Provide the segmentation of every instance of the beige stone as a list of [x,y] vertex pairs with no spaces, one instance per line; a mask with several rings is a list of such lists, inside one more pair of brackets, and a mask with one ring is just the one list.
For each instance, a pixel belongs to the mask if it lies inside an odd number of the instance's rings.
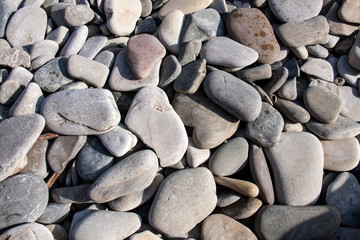
[[173,10],[177,9],[181,11],[186,15],[206,8],[214,1],[212,0],[169,0],[160,10],[158,13],[158,17],[161,19]]

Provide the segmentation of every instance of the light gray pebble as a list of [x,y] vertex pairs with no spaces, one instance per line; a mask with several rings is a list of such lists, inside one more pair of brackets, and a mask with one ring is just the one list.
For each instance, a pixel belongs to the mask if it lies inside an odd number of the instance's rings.
[[12,228],[4,232],[0,235],[0,239],[28,239],[30,238],[36,240],[54,240],[54,238],[52,234],[49,229],[44,226],[44,225],[36,223],[26,223]]
[[53,203],[49,203],[46,208],[44,212],[36,221],[43,224],[53,224],[61,222],[65,219],[67,218],[70,213],[70,204],[63,204]]
[[284,99],[292,101],[297,99],[297,84],[296,77],[292,78],[288,78],[285,82],[277,92],[278,96]]
[[51,56],[55,57],[56,54],[59,49],[59,48],[58,44],[54,41],[50,40],[41,40],[36,42],[31,46],[30,53],[31,60],[35,59],[37,57],[44,55]]
[[342,55],[338,60],[337,65],[337,69],[339,73],[345,80],[349,85],[353,87],[357,87],[359,86],[360,72],[357,70],[351,67],[348,62],[348,56],[346,55]]
[[24,50],[20,48],[9,48],[11,49],[7,49],[0,51],[0,66],[10,67],[13,68],[21,66],[28,68],[31,66],[30,57],[30,55]]
[[94,59],[96,61],[103,64],[109,68],[110,69],[111,69],[115,60],[115,56],[113,52],[106,50],[99,52]]
[[318,44],[316,45],[312,45],[306,46],[308,53],[315,57],[320,58],[327,58],[329,54],[329,51],[324,47]]
[[88,36],[88,27],[85,25],[83,25],[79,27],[72,33],[67,41],[63,47],[59,55],[60,56],[68,57],[73,54],[77,54],[83,46]]
[[270,65],[268,64],[261,64],[261,65],[251,68],[249,68],[235,72],[235,75],[239,78],[245,81],[253,81],[262,80],[266,79],[271,78],[272,74],[272,70]]
[[20,173],[32,173],[39,176],[44,179],[48,176],[49,172],[48,167],[46,161],[46,154],[47,148],[49,144],[47,140],[43,140],[45,141],[38,142],[33,145],[29,151],[26,156],[27,158],[27,163],[25,167],[21,169]]
[[56,24],[58,26],[67,26],[64,16],[65,16],[65,11],[66,7],[74,5],[70,3],[60,2],[58,2],[58,1],[53,4],[51,4],[50,11],[50,15],[52,19]]
[[58,224],[52,224],[44,226],[47,227],[49,229],[52,234],[54,238],[54,239],[59,240],[68,240],[68,233],[66,229],[60,225]]
[[64,20],[68,26],[73,27],[78,27],[82,25],[86,24],[91,21],[94,17],[94,12],[90,7],[83,5],[70,5],[65,8],[64,15]]
[[92,59],[99,53],[107,41],[108,39],[106,36],[98,35],[88,38],[86,41],[79,52],[79,55],[87,58]]
[[66,43],[70,35],[70,33],[69,29],[64,26],[60,26],[58,27],[52,31],[46,36],[46,40],[51,40],[55,42],[61,47]]

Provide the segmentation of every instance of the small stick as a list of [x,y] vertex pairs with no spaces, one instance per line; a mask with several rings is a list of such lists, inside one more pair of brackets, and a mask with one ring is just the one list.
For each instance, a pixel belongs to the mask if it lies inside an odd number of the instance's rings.
[[36,143],[46,140],[52,139],[57,137],[60,135],[53,133],[48,133],[40,135],[36,142]]
[[59,177],[61,175],[62,171],[58,173],[53,173],[48,180],[46,184],[49,190],[55,182]]

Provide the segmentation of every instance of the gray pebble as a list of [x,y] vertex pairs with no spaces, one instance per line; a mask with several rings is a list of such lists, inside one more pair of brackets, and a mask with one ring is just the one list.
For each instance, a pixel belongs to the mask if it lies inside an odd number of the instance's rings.
[[206,62],[204,59],[200,59],[193,62],[188,63],[187,65],[183,66],[182,70],[179,76],[175,79],[173,87],[174,87],[175,91],[185,94],[192,94],[196,92],[197,91],[206,75]]
[[48,228],[52,234],[54,238],[54,239],[59,240],[68,240],[68,233],[65,228],[58,224],[49,224],[51,225],[46,225],[46,228]]
[[359,85],[360,74],[359,71],[351,67],[348,62],[348,56],[346,55],[342,55],[338,60],[337,65],[337,69],[339,73],[346,81],[350,86],[354,87],[358,87]]
[[64,16],[65,16],[65,11],[66,7],[71,6],[74,4],[62,2],[57,2],[53,4],[51,4],[50,10],[50,14],[52,19],[58,27],[59,26],[67,26]]
[[79,52],[79,55],[87,58],[92,59],[99,53],[107,41],[109,39],[105,36],[99,35],[97,35],[87,39],[87,40],[84,44]]
[[182,70],[181,64],[178,62],[177,58],[173,55],[169,55],[163,59],[160,70],[160,74],[159,87],[164,88],[165,88],[179,76]]
[[358,107],[359,107],[360,101],[360,94],[358,89],[357,88],[353,88],[349,86],[342,86],[340,87],[339,87],[341,92],[342,106],[341,111],[341,115],[357,122],[360,122],[360,115]]
[[238,193],[234,191],[227,188],[223,188],[225,189],[221,189],[217,190],[217,207],[225,207],[230,205],[234,203],[240,199],[241,197],[242,196]]
[[14,227],[6,231],[0,235],[0,239],[25,239],[44,240],[52,240],[54,239],[52,234],[49,229],[48,229],[43,225],[36,223],[25,223],[25,224]]
[[51,191],[51,198],[52,198],[54,202],[61,204],[78,203],[93,203],[93,199],[92,201],[88,193],[91,186],[91,184],[82,184],[77,186],[69,187],[55,188],[55,189]]
[[50,40],[41,40],[36,42],[31,46],[30,53],[31,60],[33,60],[38,57],[44,55],[55,57],[56,54],[59,49],[59,48],[58,44],[54,41]]
[[25,167],[21,169],[20,173],[32,173],[39,176],[44,179],[48,176],[49,172],[46,162],[46,153],[48,145],[49,145],[47,140],[43,140],[45,141],[38,142],[33,145],[29,151],[26,156],[27,158],[27,163]]
[[115,60],[115,56],[113,52],[106,50],[104,50],[97,54],[94,60],[105,65],[106,66],[110,69],[111,69]]
[[196,39],[194,40],[192,40],[183,45],[180,50],[178,59],[181,66],[183,66],[193,61],[195,61],[200,52],[202,46],[202,42],[200,40]]
[[285,82],[280,88],[277,92],[278,96],[284,99],[292,101],[297,99],[297,84],[296,77],[292,78],[288,78]]
[[61,47],[66,43],[70,35],[69,29],[64,26],[59,26],[59,27],[50,32],[46,37],[46,40],[50,40],[54,41]]
[[43,224],[52,224],[61,222],[65,219],[67,218],[70,213],[70,204],[63,204],[53,203],[49,203],[44,212],[36,221]]
[[283,67],[281,67],[273,71],[271,79],[263,86],[264,91],[269,94],[273,94],[274,93],[281,88],[281,87],[285,82],[288,78],[289,73],[287,68]]
[[18,8],[22,1],[18,0],[6,0],[0,2],[1,15],[0,20],[0,38],[6,37],[5,36],[5,32],[8,21],[11,16]]
[[235,72],[235,75],[239,78],[245,81],[253,81],[262,80],[266,79],[271,78],[272,74],[272,70],[270,65],[268,64],[261,64],[261,65],[251,68],[249,68]]
[[12,48],[0,51],[0,66],[10,67],[13,68],[21,66],[28,68],[31,66],[30,57],[30,55],[24,50],[20,48]]
[[60,56],[68,57],[73,54],[77,54],[80,51],[84,44],[88,36],[88,27],[85,25],[83,25],[79,27],[72,33],[67,41],[63,47],[59,55]]
[[310,115],[308,111],[302,106],[300,102],[291,101],[278,98],[274,103],[275,108],[287,118],[292,121],[296,123],[305,123],[309,121],[311,116]]
[[308,53],[315,57],[320,58],[327,58],[329,54],[329,51],[324,47],[318,44],[316,45],[312,45],[306,46]]
[[155,34],[156,30],[157,32],[157,27],[153,17],[149,16],[150,17],[147,17],[141,22],[136,26],[135,30],[135,34],[147,33],[150,34]]
[[83,5],[70,5],[65,8],[64,15],[64,20],[66,24],[70,27],[78,27],[82,25],[86,24],[91,21],[94,17],[94,12],[90,7]]

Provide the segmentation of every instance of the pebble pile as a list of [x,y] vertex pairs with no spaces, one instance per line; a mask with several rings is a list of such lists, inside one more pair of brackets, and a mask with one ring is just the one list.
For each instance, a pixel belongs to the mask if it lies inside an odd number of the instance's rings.
[[62,0],[1,0],[0,5],[0,239],[63,240],[149,240],[176,239],[199,240],[358,239],[360,235],[360,69],[360,2],[355,0]]

